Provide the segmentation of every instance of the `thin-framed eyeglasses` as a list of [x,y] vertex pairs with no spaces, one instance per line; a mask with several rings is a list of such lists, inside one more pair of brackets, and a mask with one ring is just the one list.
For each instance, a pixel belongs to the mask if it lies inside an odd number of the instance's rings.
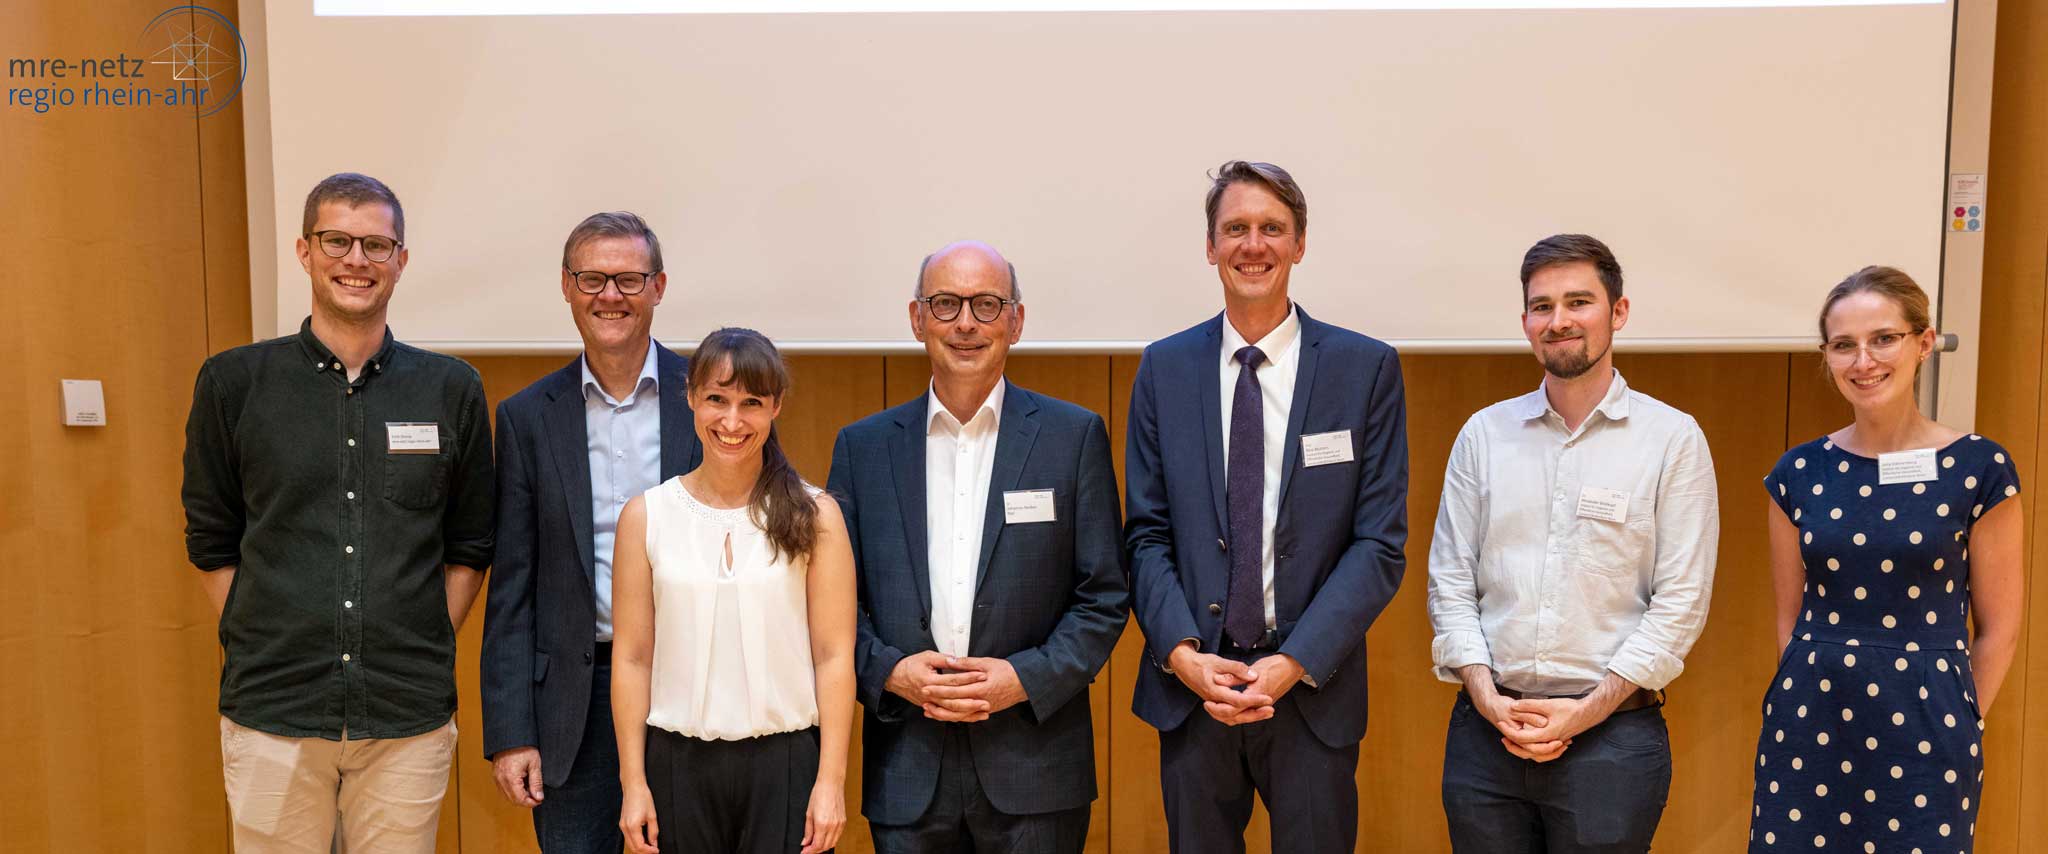
[[1859,353],[1867,353],[1873,360],[1886,361],[1896,357],[1907,339],[1919,334],[1920,330],[1908,333],[1885,330],[1878,332],[1865,341],[1860,342],[1846,336],[1834,338],[1819,346],[1828,362],[1838,365],[1849,365],[1856,361]]
[[637,295],[643,291],[656,271],[609,273],[598,271],[570,271],[571,276],[580,292],[590,295],[598,295],[604,291],[608,283],[615,283],[620,294],[626,296]]
[[991,323],[997,320],[1008,306],[1018,304],[1019,301],[990,293],[982,293],[964,297],[960,295],[943,292],[920,298],[916,301],[923,303],[934,318],[941,322],[950,322],[959,317],[963,304],[967,305],[975,318],[981,323]]
[[365,258],[373,262],[383,262],[389,260],[397,250],[403,246],[402,241],[380,235],[356,236],[340,230],[324,230],[307,233],[305,237],[320,247],[323,253],[329,257],[340,258],[347,257],[358,243],[361,247]]

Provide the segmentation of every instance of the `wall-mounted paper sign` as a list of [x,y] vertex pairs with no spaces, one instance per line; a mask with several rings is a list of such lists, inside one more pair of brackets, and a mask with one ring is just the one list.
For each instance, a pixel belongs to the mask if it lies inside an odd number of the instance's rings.
[[1986,193],[1985,175],[1981,173],[1952,173],[1949,187],[1948,216],[1951,232],[1979,232],[1983,228]]
[[85,380],[61,379],[64,408],[64,425],[69,426],[105,426],[105,405],[102,385],[99,380]]

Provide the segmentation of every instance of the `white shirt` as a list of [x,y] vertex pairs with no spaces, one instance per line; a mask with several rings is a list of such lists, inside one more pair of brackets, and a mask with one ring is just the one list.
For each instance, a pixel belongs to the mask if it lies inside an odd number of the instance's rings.
[[[809,634],[806,581],[808,562],[785,553],[773,556],[768,536],[752,521],[749,508],[713,509],[690,495],[677,476],[645,492],[647,550],[651,565],[655,611],[655,643],[650,675],[648,724],[700,740],[737,740],[810,728],[819,720]],[[728,542],[731,550],[731,564],[724,559]]]
[[626,501],[659,483],[661,427],[656,348],[650,343],[634,388],[622,403],[606,393],[589,368],[587,357],[580,360],[585,408],[587,449],[591,482],[596,626],[596,639],[601,643],[612,640],[611,575],[617,521]]
[[964,426],[939,400],[934,387],[928,390],[926,457],[926,499],[929,579],[932,608],[930,624],[937,650],[951,656],[967,656],[984,525],[1006,380],[1000,380]]
[[1266,627],[1277,627],[1274,582],[1275,560],[1274,532],[1277,519],[1287,427],[1299,360],[1300,344],[1298,310],[1291,305],[1285,319],[1258,342],[1247,342],[1225,316],[1222,323],[1222,342],[1219,371],[1223,459],[1227,462],[1236,385],[1242,368],[1234,355],[1245,346],[1257,345],[1266,358],[1254,371],[1261,388],[1264,471],[1262,505],[1261,570]]
[[[1543,389],[1481,409],[1460,430],[1447,467],[1428,565],[1428,606],[1435,635],[1431,650],[1436,676],[1458,683],[1457,667],[1487,663],[1501,685],[1527,693],[1561,696],[1589,692],[1609,671],[1641,687],[1659,691],[1676,678],[1707,617],[1718,542],[1718,501],[1711,457],[1703,434],[1691,416],[1629,388],[1617,371],[1604,399],[1574,432],[1550,406]],[[1626,492],[1626,522],[1588,517],[1587,490]]]

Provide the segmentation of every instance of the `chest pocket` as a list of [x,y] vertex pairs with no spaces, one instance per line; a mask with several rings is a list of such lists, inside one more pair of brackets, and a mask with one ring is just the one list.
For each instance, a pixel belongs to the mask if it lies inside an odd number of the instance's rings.
[[450,461],[446,452],[431,454],[384,454],[384,494],[386,499],[402,507],[418,510],[434,509],[443,505],[447,497]]
[[1573,520],[1577,534],[1577,570],[1608,578],[1636,578],[1654,554],[1655,527],[1653,515],[1631,513],[1626,523],[1618,523],[1601,519],[1581,518]]

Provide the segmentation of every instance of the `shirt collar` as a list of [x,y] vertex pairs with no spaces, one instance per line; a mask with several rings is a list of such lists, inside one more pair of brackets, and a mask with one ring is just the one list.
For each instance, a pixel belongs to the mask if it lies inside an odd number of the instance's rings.
[[[1620,420],[1628,417],[1630,409],[1629,389],[1623,375],[1616,369],[1607,392],[1594,411],[1604,414],[1609,420]],[[1514,414],[1523,421],[1542,417],[1553,412],[1545,390],[1548,379],[1547,374],[1545,380],[1533,391],[1517,399],[1513,407]]]
[[1229,321],[1227,315],[1222,319],[1223,335],[1222,358],[1227,363],[1234,362],[1236,353],[1245,346],[1252,345],[1258,346],[1268,363],[1274,363],[1297,340],[1300,328],[1297,308],[1290,302],[1289,311],[1280,323],[1257,342],[1247,342]]
[[[339,361],[333,352],[312,332],[310,315],[303,320],[299,333],[296,337],[310,364],[320,371],[335,370]],[[383,366],[388,363],[396,351],[395,337],[387,324],[382,342],[377,352],[364,366],[364,375],[381,372]]]
[[[642,388],[649,388],[659,392],[659,385],[656,348],[650,339],[647,352],[633,390],[627,397],[637,395]],[[588,401],[594,395],[614,406],[622,405],[619,401],[612,400],[589,369],[587,353],[579,359],[584,397]]]
[[[1007,378],[999,380],[968,422],[969,425],[979,421],[985,416],[988,420],[987,424],[992,429],[999,427],[1002,408],[1005,397]],[[938,399],[934,385],[928,385],[927,432],[929,436],[942,414],[950,423],[959,424],[951,413]]]

